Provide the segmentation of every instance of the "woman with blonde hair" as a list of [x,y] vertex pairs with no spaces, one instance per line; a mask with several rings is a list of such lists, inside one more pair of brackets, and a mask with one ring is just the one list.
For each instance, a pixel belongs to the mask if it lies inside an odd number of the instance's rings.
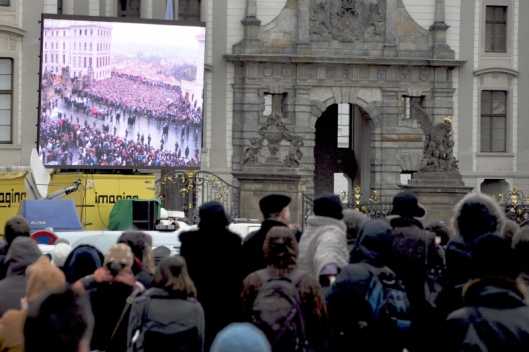
[[128,330],[128,336],[129,346],[134,344],[134,350],[149,352],[150,351],[193,351],[202,352],[204,348],[204,315],[202,307],[196,299],[197,292],[194,284],[189,276],[185,259],[178,255],[162,258],[154,274],[152,286],[144,295],[135,299],[130,314]]

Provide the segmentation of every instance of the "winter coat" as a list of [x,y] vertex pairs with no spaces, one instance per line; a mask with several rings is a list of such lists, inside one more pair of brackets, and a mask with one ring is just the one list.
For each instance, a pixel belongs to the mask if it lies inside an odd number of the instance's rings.
[[465,288],[464,297],[465,307],[450,314],[446,322],[446,328],[440,340],[443,344],[443,351],[449,352],[454,351],[485,351],[490,352],[529,351],[529,306],[524,302],[525,292],[525,287],[520,283],[499,279],[472,280]]
[[197,298],[203,308],[206,322],[205,339],[205,349],[208,350],[216,334],[229,324],[238,320],[238,313],[240,305],[240,293],[242,278],[241,269],[241,251],[242,239],[238,235],[227,230],[223,227],[202,225],[198,230],[185,232],[180,235],[180,255],[184,257],[187,263],[189,276],[193,281],[197,290]]
[[6,278],[0,281],[0,317],[10,309],[21,309],[21,299],[26,296],[26,268],[37,260],[42,254],[37,245],[30,237],[17,237],[11,245],[5,259],[8,266]]
[[90,345],[91,350],[98,350],[112,352],[125,352],[128,344],[127,339],[127,327],[129,319],[130,309],[125,315],[114,337],[111,340],[111,336],[116,326],[125,306],[127,298],[133,293],[133,287],[127,285],[119,282],[108,283],[104,282],[88,292],[94,318],[94,328],[92,338]]
[[94,271],[103,265],[104,257],[102,253],[96,248],[90,245],[80,245],[73,249],[66,259],[63,268],[66,277],[67,283],[75,283],[76,281],[94,273]]
[[6,276],[7,270],[7,266],[5,263],[5,258],[9,249],[7,242],[3,241],[4,242],[0,242],[0,280],[4,279]]
[[[129,343],[137,330],[142,328],[154,334],[173,335],[195,328],[198,333],[198,340],[194,341],[189,341],[191,345],[199,346],[199,350],[203,352],[204,344],[204,330],[205,326],[203,309],[196,299],[192,298],[178,297],[165,290],[158,288],[151,288],[145,292],[142,296],[135,299],[131,309],[129,320],[127,340]],[[148,346],[143,345],[146,352],[149,352]]]
[[272,220],[264,220],[260,229],[249,234],[244,240],[242,248],[242,257],[243,255],[242,265],[244,272],[244,277],[253,272],[266,267],[266,263],[263,251],[263,246],[267,234],[270,229],[275,226],[281,226],[288,227],[284,223]]
[[340,269],[348,264],[347,240],[346,237],[346,226],[342,221],[333,218],[313,215],[309,217],[307,221],[307,227],[302,236],[299,245],[299,252],[298,263],[300,268],[307,271],[317,278],[327,264],[335,264]]
[[24,342],[24,336],[23,329],[26,317],[26,310],[16,310],[12,309],[5,313],[0,320],[0,351],[5,352],[23,352],[25,347]]
[[326,298],[331,328],[333,333],[332,342],[332,351],[348,351],[354,349],[354,351],[403,351],[403,341],[397,344],[396,339],[381,338],[380,331],[373,329],[361,329],[361,322],[369,321],[372,311],[366,300],[366,295],[373,275],[366,263],[378,268],[386,267],[389,262],[393,241],[393,235],[392,230],[388,224],[379,220],[371,220],[366,222],[360,231],[350,257],[350,264],[344,267],[326,294]]
[[[310,346],[312,350],[318,352],[326,349],[329,337],[328,324],[328,318],[321,285],[319,283],[318,279],[308,272],[300,281],[297,286],[301,301],[301,309],[305,323],[306,333]],[[267,264],[266,270],[269,270],[273,276],[285,276],[289,274],[298,267],[296,262],[298,253],[297,241],[291,231],[285,232],[288,237],[286,240],[278,241],[279,244],[286,247],[281,250],[275,250],[279,247],[274,243],[272,238],[276,233],[273,228],[268,234],[263,247],[263,250]],[[253,308],[254,303],[262,284],[256,272],[250,274],[245,278],[241,295],[242,303],[242,315],[243,321],[252,322]],[[275,229],[283,229],[283,227],[275,227]]]

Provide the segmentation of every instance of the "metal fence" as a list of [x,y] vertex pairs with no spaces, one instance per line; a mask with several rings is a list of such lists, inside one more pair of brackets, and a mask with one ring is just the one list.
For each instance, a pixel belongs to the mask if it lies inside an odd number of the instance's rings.
[[233,218],[240,218],[240,188],[232,185],[223,180],[218,176],[212,173],[204,171],[187,170],[189,171],[173,171],[163,177],[156,182],[156,192],[157,198],[161,200],[165,208],[169,210],[178,210],[183,211],[187,219],[192,223],[198,223],[198,208],[204,203],[215,200],[221,203],[224,207],[227,213]]

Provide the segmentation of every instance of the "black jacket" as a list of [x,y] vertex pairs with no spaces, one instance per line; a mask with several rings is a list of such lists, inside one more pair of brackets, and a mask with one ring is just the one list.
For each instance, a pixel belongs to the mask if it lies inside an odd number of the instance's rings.
[[210,227],[203,225],[198,230],[185,232],[180,235],[181,248],[180,253],[186,260],[189,274],[194,283],[197,290],[197,298],[204,310],[206,324],[205,341],[206,350],[208,350],[216,334],[226,326],[231,323],[238,320],[240,308],[240,295],[243,279],[241,269],[241,249],[242,241],[240,236],[227,230],[223,227]]
[[[203,351],[204,346],[204,313],[202,307],[195,298],[180,298],[160,288],[151,288],[144,293],[141,297],[136,298],[132,306],[129,320],[128,331],[128,338],[129,344],[136,331],[142,327],[157,336],[163,335],[168,336],[175,335],[195,328],[198,334],[198,338],[194,341],[182,341],[192,346],[198,346],[198,351]],[[137,344],[142,345],[141,340]],[[149,352],[147,348],[144,351]]]
[[485,351],[490,352],[529,351],[529,308],[524,301],[523,294],[524,288],[520,289],[520,286],[512,282],[489,279],[471,282],[467,287],[464,297],[467,306],[449,314],[446,324],[446,329],[440,341],[444,342],[443,351],[449,352],[454,351]]
[[272,220],[266,220],[262,222],[260,229],[249,234],[245,239],[242,248],[242,259],[243,277],[244,277],[253,272],[265,268],[267,265],[264,256],[263,247],[267,233],[273,226],[279,226],[288,227],[284,223]]

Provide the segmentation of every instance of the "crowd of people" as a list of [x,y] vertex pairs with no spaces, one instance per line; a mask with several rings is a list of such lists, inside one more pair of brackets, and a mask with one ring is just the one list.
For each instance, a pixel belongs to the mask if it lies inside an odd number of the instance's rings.
[[264,219],[260,228],[243,239],[228,230],[230,219],[220,202],[212,201],[200,206],[198,228],[179,234],[181,245],[179,254],[170,257],[170,250],[163,246],[152,248],[152,237],[140,231],[125,231],[105,255],[89,244],[73,248],[63,239],[58,240],[50,257],[44,256],[31,238],[29,224],[20,215],[9,219],[5,225],[5,239],[0,249],[0,351],[209,351],[213,352],[370,351],[529,351],[529,312],[527,288],[529,281],[529,230],[507,219],[495,200],[482,193],[470,193],[454,205],[452,223],[448,226],[441,222],[424,225],[426,210],[412,192],[404,191],[394,196],[392,209],[385,219],[369,219],[361,212],[343,208],[339,196],[324,193],[314,200],[313,215],[309,216],[304,231],[296,224],[290,224],[290,197],[278,194],[267,195],[258,202]]
[[150,133],[146,137],[142,135],[136,138],[121,137],[104,130],[91,126],[87,123],[83,124],[76,123],[65,116],[58,120],[54,120],[42,115],[40,122],[41,126],[40,130],[39,149],[45,165],[54,160],[59,165],[113,166],[148,167],[173,167],[177,166],[200,167],[200,157],[198,147],[194,152],[190,152],[188,147],[184,150],[180,147],[175,147],[174,151],[163,145],[163,136],[159,149],[155,145],[158,141],[151,143]]

